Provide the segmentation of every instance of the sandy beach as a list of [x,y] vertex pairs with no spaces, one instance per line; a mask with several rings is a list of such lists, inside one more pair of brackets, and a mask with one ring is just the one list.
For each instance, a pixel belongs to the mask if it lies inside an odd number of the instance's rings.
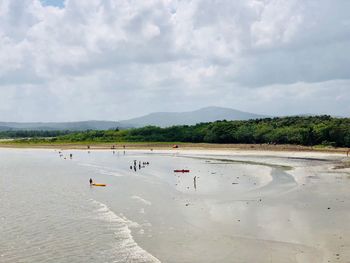
[[[235,150],[254,151],[258,151],[262,152],[267,151],[278,152],[282,151],[297,152],[315,152],[338,153],[347,154],[350,150],[349,148],[333,147],[308,146],[284,144],[229,144],[201,143],[189,143],[167,142],[169,143],[161,142],[122,142],[98,143],[94,142],[78,143],[80,142],[72,143],[29,143],[23,142],[17,143],[12,140],[2,139],[4,140],[0,140],[0,148],[14,148],[37,149],[61,149],[68,150],[72,149],[79,150],[86,150],[89,146],[89,150],[107,150],[113,147],[117,150],[147,150],[151,149],[166,150],[219,150],[230,151]],[[173,145],[178,145],[179,149],[173,149]]]
[[[265,151],[234,149],[170,149],[137,150],[128,148],[124,149],[90,151],[78,149],[0,149],[1,163],[1,199],[4,204],[2,234],[0,238],[1,262],[13,262],[21,258],[28,262],[58,262],[63,255],[67,259],[81,258],[85,262],[284,262],[350,262],[350,202],[348,197],[350,189],[350,168],[342,168],[350,160],[342,153],[291,151]],[[34,218],[32,214],[24,213],[17,193],[21,190],[22,200],[30,200],[29,205],[41,218]],[[86,185],[89,178],[107,184],[107,188],[91,188]],[[40,224],[46,227],[40,231],[42,238],[33,238],[35,225],[39,228]],[[59,233],[52,225],[60,217],[62,226]],[[15,243],[12,236],[19,228],[23,234]],[[74,239],[67,241],[63,234],[72,235],[69,225],[73,227]],[[142,162],[141,169],[131,170],[134,161]],[[56,238],[63,244],[54,248],[47,244],[52,244]],[[174,169],[189,169],[190,173],[174,173]],[[89,252],[80,251],[81,246],[89,246]],[[18,214],[29,223],[18,222]],[[32,189],[26,194],[24,183]],[[40,254],[35,253],[37,246],[41,247]],[[74,251],[67,249],[65,242],[72,247]],[[80,226],[77,233],[75,223]],[[56,209],[46,209],[51,206]]]

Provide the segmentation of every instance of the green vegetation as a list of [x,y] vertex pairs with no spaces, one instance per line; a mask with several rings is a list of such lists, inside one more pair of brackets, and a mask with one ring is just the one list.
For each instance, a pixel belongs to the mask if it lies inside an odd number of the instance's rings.
[[114,142],[187,142],[197,143],[201,142],[206,143],[234,143],[257,144],[261,143],[305,145],[306,146],[317,145],[341,147],[350,147],[350,118],[333,118],[329,116],[315,116],[313,117],[295,117],[269,118],[245,121],[220,121],[209,123],[203,123],[191,126],[175,126],[167,128],[162,128],[151,126],[136,129],[124,130],[90,131],[72,133],[44,140],[36,139],[26,141],[29,142],[73,143]]

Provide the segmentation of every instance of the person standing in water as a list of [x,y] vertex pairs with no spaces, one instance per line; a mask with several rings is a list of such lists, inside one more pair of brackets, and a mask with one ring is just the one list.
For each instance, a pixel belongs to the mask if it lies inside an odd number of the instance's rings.
[[90,177],[90,179],[89,181],[91,186],[93,183],[93,181]]

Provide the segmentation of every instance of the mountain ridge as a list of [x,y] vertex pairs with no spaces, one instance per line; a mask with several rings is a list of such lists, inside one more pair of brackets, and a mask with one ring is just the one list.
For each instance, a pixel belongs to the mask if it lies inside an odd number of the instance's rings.
[[192,111],[178,112],[155,112],[138,117],[120,121],[105,121],[91,120],[87,121],[65,122],[0,122],[0,131],[21,130],[69,130],[73,131],[94,130],[104,130],[120,128],[121,129],[142,127],[151,125],[153,126],[166,127],[178,125],[192,125],[203,122],[211,122],[219,120],[243,120],[264,118],[268,116],[245,112],[229,108],[211,106]]
[[69,130],[73,131],[94,130],[105,130],[110,129],[117,128],[121,125],[117,122],[113,121],[97,121],[93,120],[91,121],[87,121],[65,122],[10,122],[0,122],[0,131],[9,130]]
[[138,117],[126,120],[119,121],[122,125],[131,125],[134,127],[141,127],[150,125],[154,126],[167,127],[177,125],[192,125],[203,122],[210,122],[220,120],[243,120],[264,118],[268,116],[245,112],[229,108],[219,107],[213,106],[209,106],[192,111],[180,112],[156,112],[148,114]]

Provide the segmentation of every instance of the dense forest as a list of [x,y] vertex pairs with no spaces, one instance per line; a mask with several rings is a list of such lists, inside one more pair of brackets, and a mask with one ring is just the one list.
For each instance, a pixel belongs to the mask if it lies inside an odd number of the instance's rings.
[[335,118],[328,116],[298,117],[292,117],[270,118],[243,121],[218,121],[210,123],[203,123],[191,126],[175,126],[167,128],[162,128],[151,126],[141,128],[125,130],[89,131],[68,134],[49,139],[50,142],[176,142],[235,143],[258,144],[263,143],[280,144],[315,145],[322,145],[340,147],[350,147],[350,118]]

